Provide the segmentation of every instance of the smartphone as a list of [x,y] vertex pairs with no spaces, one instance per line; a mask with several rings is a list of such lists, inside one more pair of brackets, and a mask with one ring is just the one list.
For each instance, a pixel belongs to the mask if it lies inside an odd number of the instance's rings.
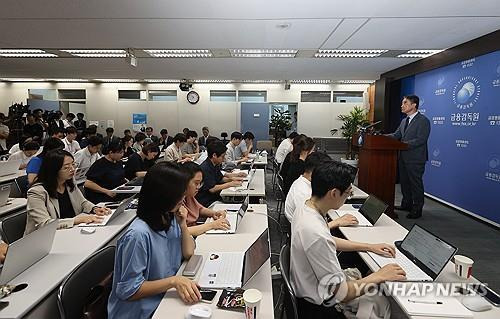
[[495,306],[498,307],[500,306],[500,295],[499,295],[484,284],[470,284],[472,285],[467,285],[467,289],[459,288],[458,291],[461,294],[466,295],[474,293],[484,297],[487,300]]
[[212,303],[213,299],[214,299],[217,293],[217,291],[213,290],[200,290],[200,293],[202,297],[202,300],[203,302]]

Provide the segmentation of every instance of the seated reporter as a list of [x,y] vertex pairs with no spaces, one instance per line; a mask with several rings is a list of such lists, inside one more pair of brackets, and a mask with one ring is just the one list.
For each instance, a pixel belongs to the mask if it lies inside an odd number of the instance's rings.
[[28,177],[28,185],[32,185],[38,175],[44,158],[48,152],[56,150],[60,150],[64,149],[64,143],[59,139],[54,137],[50,137],[44,143],[42,152],[36,156],[32,157],[28,163],[26,168],[26,172]]
[[161,162],[152,167],[145,177],[139,197],[137,212],[137,217],[118,241],[114,267],[112,290],[108,302],[108,318],[150,318],[160,303],[166,291],[175,288],[178,295],[185,303],[195,303],[201,299],[199,289],[195,282],[185,277],[176,275],[183,259],[189,259],[194,253],[195,244],[186,224],[187,212],[182,204],[188,181],[186,174],[175,163]]
[[[231,227],[226,219],[226,210],[217,211],[207,208],[200,204],[195,197],[202,184],[203,176],[203,172],[200,166],[193,162],[185,162],[181,167],[183,171],[187,174],[189,180],[183,203],[183,206],[188,210],[187,221],[187,226],[188,224],[190,234],[194,236],[198,236],[210,230],[226,230]],[[211,217],[215,220],[211,221],[213,222],[196,225],[196,222],[200,216],[207,217]]]
[[121,160],[124,154],[123,143],[115,141],[108,145],[108,153],[103,157],[98,160],[91,166],[86,175],[86,180],[84,186],[86,197],[92,202],[96,204],[102,202],[121,200],[121,196],[116,198],[117,194],[111,191],[126,182],[125,175],[125,171]]
[[131,155],[128,159],[125,165],[125,177],[130,180],[136,177],[141,177],[145,176],[150,164],[147,162],[152,160],[156,157],[159,152],[159,149],[157,145],[153,143],[149,143],[151,144],[146,145],[139,151]]
[[39,227],[46,224],[54,219],[59,219],[60,228],[67,228],[82,223],[87,223],[98,222],[102,220],[102,216],[110,213],[110,209],[96,207],[82,195],[80,191],[74,184],[73,178],[75,171],[73,156],[69,152],[62,150],[56,150],[46,154],[43,161],[38,175],[35,180],[33,186],[27,191],[27,219],[25,235],[30,233]]

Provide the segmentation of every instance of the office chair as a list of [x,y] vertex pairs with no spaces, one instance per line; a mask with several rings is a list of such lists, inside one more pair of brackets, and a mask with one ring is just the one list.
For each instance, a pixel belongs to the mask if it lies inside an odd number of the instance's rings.
[[62,319],[77,318],[107,318],[107,306],[109,295],[111,291],[112,274],[114,267],[114,263],[116,246],[108,246],[96,252],[74,270],[62,283],[59,288],[57,299],[58,308]]
[[290,282],[290,245],[286,243],[282,248],[280,252],[279,261],[280,268],[283,282],[282,287],[284,291],[284,300],[283,307],[280,318],[282,319],[285,312],[286,312],[286,319],[298,319],[297,301]]
[[223,132],[221,133],[222,141],[224,144],[225,144],[229,142],[229,140],[227,140],[228,135],[227,132]]
[[284,205],[286,198],[286,196],[283,190],[283,182],[282,178],[279,174],[278,176],[278,180],[276,196],[277,205],[276,207],[276,211],[278,214],[278,222],[280,222],[281,215],[283,214]]
[[[18,195],[16,196],[10,196],[12,197],[27,198],[28,182],[28,176],[26,175],[22,175],[24,176],[20,176],[15,179],[13,184],[15,185],[15,195]],[[12,190],[11,193],[13,192]]]
[[0,231],[2,236],[2,240],[8,244],[10,244],[23,237],[25,231],[26,225],[27,215],[27,211],[24,211],[11,215],[3,219],[0,223]]

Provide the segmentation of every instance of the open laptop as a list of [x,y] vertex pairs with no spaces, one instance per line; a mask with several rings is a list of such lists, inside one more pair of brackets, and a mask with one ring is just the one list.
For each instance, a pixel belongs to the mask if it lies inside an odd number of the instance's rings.
[[457,248],[448,243],[419,226],[415,223],[414,225],[403,240],[395,243],[396,247],[396,254],[395,258],[388,258],[369,252],[369,254],[380,267],[384,266],[391,263],[397,263],[406,273],[407,281],[434,281],[457,251]]
[[[232,234],[236,233],[239,224],[243,218],[248,208],[249,202],[249,197],[247,196],[244,201],[240,206],[239,210],[236,212],[229,210],[227,211],[226,218],[228,221],[231,229],[225,230],[211,230],[206,232],[206,234]],[[217,210],[223,209],[224,204],[214,206],[214,210],[218,206]],[[212,222],[214,218],[207,218],[206,223]],[[229,206],[235,206],[232,204],[226,204]]]
[[142,177],[136,177],[129,181],[130,182],[125,183],[125,186],[142,186],[142,185],[144,181],[144,176],[140,176]]
[[242,288],[257,272],[270,256],[269,235],[267,228],[245,252],[210,252],[207,256],[205,263],[202,269],[198,284],[203,288],[211,289],[234,288]]
[[86,174],[90,168],[90,166],[86,167],[82,167],[77,169],[74,176],[75,180],[81,180],[85,178],[86,178]]
[[256,171],[256,167],[252,172],[250,172],[247,176],[248,179],[244,179],[241,186],[234,187],[232,188],[236,191],[241,191],[249,189],[250,185],[252,182],[255,176]]
[[12,175],[16,174],[19,172],[19,168],[21,164],[21,160],[13,160],[11,161],[0,161],[0,177]]
[[386,211],[389,206],[373,195],[370,195],[361,206],[358,211],[346,210],[342,210],[336,211],[340,218],[341,217],[347,214],[351,214],[358,219],[358,224],[354,226],[370,227],[374,225],[385,211]]
[[8,203],[9,196],[10,194],[11,184],[2,184],[4,185],[0,185],[0,208]]
[[[101,226],[105,226],[113,219],[114,219],[125,211],[130,206],[132,202],[135,198],[135,196],[132,196],[122,201],[116,209],[112,210],[112,213],[103,217],[103,220],[100,222],[95,222],[87,224],[83,223],[82,223],[77,226],[82,227],[90,227]],[[113,207],[108,207],[111,208]]]
[[3,266],[0,273],[0,285],[3,285],[9,282],[31,266],[46,256],[50,252],[59,221],[54,220],[36,230],[29,234],[10,244],[8,248]]

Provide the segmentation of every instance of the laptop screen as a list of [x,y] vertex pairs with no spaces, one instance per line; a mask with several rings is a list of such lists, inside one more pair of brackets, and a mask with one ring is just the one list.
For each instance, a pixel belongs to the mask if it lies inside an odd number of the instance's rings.
[[249,248],[245,253],[244,262],[243,274],[242,287],[249,281],[265,262],[270,256],[269,232],[267,228],[259,237]]
[[375,224],[383,213],[385,212],[388,206],[388,205],[374,196],[370,195],[359,210],[370,222],[370,223]]
[[401,248],[410,254],[423,265],[432,271],[437,276],[455,253],[457,249],[453,246],[445,242],[439,238],[415,224],[401,244]]

